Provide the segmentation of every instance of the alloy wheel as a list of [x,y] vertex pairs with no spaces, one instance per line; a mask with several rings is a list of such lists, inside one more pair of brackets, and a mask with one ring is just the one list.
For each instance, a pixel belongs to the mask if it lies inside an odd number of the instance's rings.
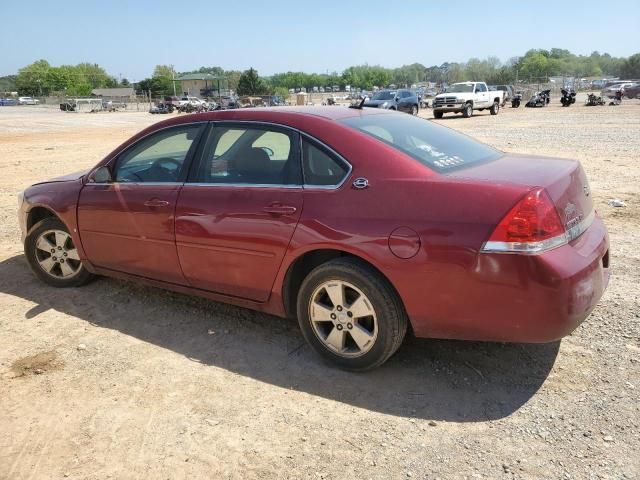
[[77,275],[82,269],[82,264],[77,251],[69,234],[61,230],[47,230],[38,237],[35,243],[35,256],[38,264],[46,274],[58,279],[68,279]]
[[331,280],[321,284],[316,288],[311,296],[309,304],[309,317],[315,334],[327,349],[340,356],[348,358],[358,357],[364,355],[374,346],[378,333],[378,323],[376,313],[371,302],[362,291],[350,283],[339,280]]

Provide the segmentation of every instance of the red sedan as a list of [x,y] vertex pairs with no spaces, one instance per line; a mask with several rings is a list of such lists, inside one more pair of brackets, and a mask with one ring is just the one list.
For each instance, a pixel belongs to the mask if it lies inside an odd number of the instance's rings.
[[361,370],[380,365],[397,350],[409,326],[418,337],[524,342],[552,342],[570,333],[590,314],[606,288],[609,275],[608,231],[594,209],[585,173],[577,161],[505,154],[430,121],[380,109],[286,108],[224,111],[173,118],[151,126],[121,145],[90,171],[30,186],[21,196],[19,214],[26,256],[35,275],[54,287],[80,286],[97,274],[132,280],[283,316],[297,317],[305,339],[324,357],[348,369]]

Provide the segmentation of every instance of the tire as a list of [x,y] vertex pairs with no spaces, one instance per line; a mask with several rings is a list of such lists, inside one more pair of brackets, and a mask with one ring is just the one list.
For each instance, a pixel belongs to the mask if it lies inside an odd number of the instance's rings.
[[[303,335],[312,348],[324,359],[344,369],[355,371],[365,371],[381,365],[393,355],[402,343],[407,329],[407,318],[400,300],[388,281],[372,268],[359,260],[350,258],[340,258],[328,262],[317,267],[309,273],[302,283],[297,300],[297,312],[299,324]],[[357,317],[356,309],[363,314]],[[333,294],[330,298],[329,288]]]
[[417,105],[413,105],[411,108],[411,114],[414,116],[418,115],[418,107]]
[[[82,286],[93,279],[94,275],[87,271],[79,258],[68,229],[58,218],[50,217],[42,220],[32,227],[26,237],[24,247],[25,254],[32,271],[39,279],[51,286],[61,288]],[[60,257],[58,262],[58,256],[63,254],[65,258]],[[43,244],[47,246],[46,250],[42,248]],[[52,265],[47,272],[48,265]]]
[[473,107],[471,103],[467,103],[462,113],[464,118],[470,118],[473,114]]
[[499,112],[500,106],[498,102],[494,102],[491,108],[490,109],[490,114],[493,115],[497,115]]
[[439,111],[434,111],[433,114],[435,119],[442,119],[443,117],[443,112]]

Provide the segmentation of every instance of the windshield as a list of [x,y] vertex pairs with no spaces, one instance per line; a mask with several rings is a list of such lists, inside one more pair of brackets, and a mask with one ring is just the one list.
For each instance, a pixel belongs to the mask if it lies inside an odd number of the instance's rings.
[[394,91],[378,91],[372,98],[372,100],[392,100],[396,97],[396,92]]
[[382,114],[380,115],[365,115],[344,119],[343,123],[383,142],[412,157],[421,163],[437,171],[442,172],[456,168],[461,168],[474,163],[496,159],[501,156],[501,152],[445,127],[433,123],[427,120],[407,115]]
[[473,92],[473,84],[466,84],[460,83],[462,84],[454,84],[449,86],[446,91],[448,93],[454,93]]

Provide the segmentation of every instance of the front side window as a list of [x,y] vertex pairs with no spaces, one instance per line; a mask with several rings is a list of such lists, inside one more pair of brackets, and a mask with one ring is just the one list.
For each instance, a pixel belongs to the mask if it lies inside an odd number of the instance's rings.
[[301,185],[301,173],[297,143],[297,134],[284,130],[259,127],[237,126],[217,126],[212,128],[207,139],[200,164],[192,181],[196,183],[219,184],[290,185]]
[[344,119],[343,123],[372,137],[410,156],[436,171],[445,172],[454,168],[462,168],[478,162],[493,160],[501,156],[500,152],[469,137],[426,120],[407,115],[363,115]]
[[349,170],[349,166],[322,147],[313,143],[305,138],[302,143],[303,147],[303,163],[304,181],[305,185],[314,186],[335,186],[339,184],[343,181]]
[[142,140],[122,154],[117,160],[114,177],[116,182],[151,182],[155,183],[178,182],[189,152],[203,125],[198,124],[171,128],[161,131]]

